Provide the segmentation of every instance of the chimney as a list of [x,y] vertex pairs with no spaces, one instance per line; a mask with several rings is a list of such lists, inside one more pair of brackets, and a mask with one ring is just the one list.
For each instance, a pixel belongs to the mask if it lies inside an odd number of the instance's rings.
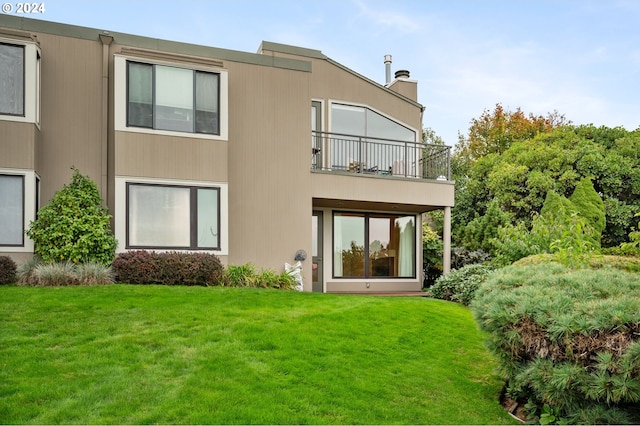
[[385,66],[386,76],[385,84],[388,85],[391,81],[391,71],[392,55],[388,54],[384,56],[384,62]]
[[398,79],[402,79],[400,78],[407,79],[410,77],[410,74],[408,70],[399,70],[395,72],[395,78]]

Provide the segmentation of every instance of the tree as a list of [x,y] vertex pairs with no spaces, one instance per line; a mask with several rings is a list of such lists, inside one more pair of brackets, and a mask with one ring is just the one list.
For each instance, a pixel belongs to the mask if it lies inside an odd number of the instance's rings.
[[71,182],[56,193],[50,203],[39,211],[37,219],[30,224],[27,234],[35,243],[35,252],[46,262],[92,262],[104,264],[110,264],[114,259],[117,242],[110,228],[111,217],[102,205],[102,200],[95,183],[85,176],[81,175],[77,169],[71,168],[74,172]]
[[460,137],[457,154],[467,162],[472,163],[485,156],[492,153],[500,154],[510,147],[514,142],[528,140],[541,133],[549,132],[553,129],[570,123],[564,116],[555,111],[545,116],[536,116],[532,114],[527,115],[519,108],[514,112],[504,110],[501,104],[497,104],[492,112],[484,110],[480,117],[471,121],[468,138]]
[[501,207],[511,218],[513,224],[522,223],[525,229],[531,230],[533,219],[541,210],[548,192],[552,191],[567,198],[584,178],[590,178],[593,188],[588,191],[593,200],[597,197],[601,198],[600,210],[604,206],[605,220],[600,219],[588,225],[599,230],[604,225],[601,242],[603,247],[616,246],[628,240],[628,234],[637,222],[633,215],[640,210],[640,129],[630,132],[623,129],[588,126],[564,126],[537,135],[531,139],[513,142],[503,153],[494,152],[479,158],[469,166],[458,187],[458,176],[454,175],[456,182],[456,205],[452,213],[452,229],[455,241],[459,243],[463,240],[465,227],[478,216],[485,216],[490,202],[495,199]]
[[569,200],[573,205],[579,215],[586,219],[588,224],[592,227],[596,234],[597,245],[600,246],[601,233],[605,230],[606,222],[605,207],[601,197],[596,192],[590,178],[583,178],[579,182]]

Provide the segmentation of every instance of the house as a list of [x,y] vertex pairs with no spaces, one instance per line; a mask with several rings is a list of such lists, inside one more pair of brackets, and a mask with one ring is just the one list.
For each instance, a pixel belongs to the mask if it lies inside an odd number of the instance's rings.
[[[302,262],[305,291],[327,292],[392,292],[421,290],[421,213],[438,209],[445,211],[445,270],[450,266],[450,210],[454,203],[454,183],[449,180],[449,146],[420,144],[423,106],[417,101],[417,83],[403,70],[381,85],[330,59],[318,50],[264,42],[255,54],[4,15],[0,18],[0,253],[21,262],[33,256],[34,246],[24,233],[38,210],[72,177],[72,166],[95,181],[111,214],[119,252],[136,249],[208,251],[217,254],[225,264],[253,263],[258,267],[282,271],[285,263]],[[389,76],[390,58],[385,58]]]

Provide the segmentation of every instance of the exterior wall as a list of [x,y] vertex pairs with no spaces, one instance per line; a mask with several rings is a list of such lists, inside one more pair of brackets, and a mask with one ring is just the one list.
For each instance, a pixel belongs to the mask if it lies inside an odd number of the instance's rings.
[[[309,72],[290,71],[258,66],[244,66],[229,64],[230,82],[229,180],[230,196],[229,204],[231,241],[229,261],[235,264],[252,263],[282,272],[285,262],[294,263],[294,254],[301,248],[310,253],[311,243],[311,200],[309,196],[310,180],[310,101],[308,90]],[[310,286],[310,259],[303,263],[305,285]]]
[[77,168],[81,173],[90,177],[99,187],[101,194],[105,194],[107,189],[101,186],[102,178],[101,124],[102,110],[102,46],[96,35],[95,40],[85,40],[39,33],[37,37],[42,51],[41,86],[41,129],[38,157],[42,160],[37,171],[41,178],[41,205],[46,205],[56,191],[69,182],[72,172],[71,167]]
[[23,123],[8,121],[0,121],[1,160],[0,167],[36,170],[36,165],[39,136],[39,131],[36,125],[32,123]]
[[[222,249],[216,253],[228,264],[252,263],[259,267],[283,271],[285,261],[293,264],[296,251],[305,250],[309,256],[303,263],[304,290],[311,290],[312,210],[323,210],[325,291],[396,291],[420,289],[420,238],[416,238],[416,278],[387,280],[334,280],[331,274],[331,251],[332,214],[334,209],[416,214],[418,226],[421,212],[453,205],[453,183],[377,176],[353,176],[311,171],[311,100],[322,102],[323,131],[331,131],[331,101],[366,106],[396,120],[415,131],[419,140],[422,126],[422,106],[410,98],[415,83],[403,94],[382,86],[343,67],[316,51],[268,44],[259,55],[114,33],[108,36],[97,30],[12,17],[6,20],[16,28],[35,34],[42,52],[40,125],[0,120],[0,169],[15,169],[26,176],[34,197],[36,178],[41,178],[40,205],[45,205],[57,190],[70,181],[73,166],[96,182],[114,218],[113,227],[120,244],[118,250],[126,250],[126,182],[140,182],[198,186],[218,186],[221,191]],[[150,62],[220,69],[224,132],[219,136],[171,133],[127,128],[124,116],[126,81],[121,64],[128,57]],[[21,260],[34,248],[28,242],[24,247],[10,253]],[[33,208],[25,207],[26,218],[35,218],[35,202]]]

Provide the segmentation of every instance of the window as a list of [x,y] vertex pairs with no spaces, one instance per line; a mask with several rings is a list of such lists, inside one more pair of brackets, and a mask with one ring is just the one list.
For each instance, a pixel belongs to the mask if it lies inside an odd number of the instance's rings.
[[24,83],[25,71],[25,50],[23,46],[0,43],[0,114],[23,116],[25,111],[24,107],[25,89]]
[[334,103],[331,106],[331,128],[333,133],[339,133],[360,136],[366,136],[378,138],[411,142],[416,142],[416,133],[407,127],[380,114],[370,109],[365,107]]
[[334,255],[333,270],[335,278],[371,278],[376,277],[399,278],[415,278],[416,274],[415,251],[416,233],[415,229],[415,216],[407,216],[387,214],[367,213],[335,212],[333,219],[333,243]]
[[220,250],[220,188],[209,187],[168,186],[164,185],[127,183],[127,248],[159,248]]
[[23,246],[24,242],[24,176],[12,175],[0,175],[0,245],[5,246]]
[[220,74],[161,65],[155,65],[128,61],[127,66],[127,126],[171,131],[220,135],[220,118],[219,114],[220,98]]

